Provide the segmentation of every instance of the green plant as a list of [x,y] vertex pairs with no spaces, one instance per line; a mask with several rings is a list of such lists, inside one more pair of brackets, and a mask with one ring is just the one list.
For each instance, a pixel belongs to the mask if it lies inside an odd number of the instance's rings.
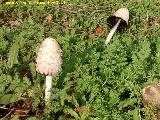
[[[5,9],[0,14],[2,18],[0,22],[0,90],[0,111],[14,110],[7,118],[20,119],[20,116],[16,117],[15,113],[17,112],[15,108],[24,112],[24,108],[22,106],[26,103],[25,100],[30,98],[33,104],[28,106],[27,110],[30,110],[29,116],[25,119],[34,119],[38,117],[43,120],[57,119],[62,120],[71,119],[94,120],[137,120],[141,115],[143,120],[144,118],[142,114],[143,110],[140,92],[144,85],[156,83],[160,79],[159,54],[159,49],[160,45],[159,38],[159,1],[130,1],[118,0],[117,2],[104,0],[102,1],[97,0],[93,1],[89,0],[78,0],[74,1],[68,1],[68,4],[60,6],[56,5],[2,5]],[[62,48],[63,54],[63,61],[62,72],[54,78],[52,91],[51,104],[49,109],[44,109],[43,80],[45,79],[43,75],[37,74],[35,67],[35,59],[38,47],[41,41],[48,36],[56,38]],[[129,27],[124,30],[124,32],[118,32],[113,38],[114,40],[106,47],[104,43],[109,28],[106,22],[107,18],[120,7],[127,7],[131,13],[131,18],[129,22]],[[102,26],[105,31],[103,34],[98,34],[95,30],[97,26]],[[50,13],[54,18],[49,22],[43,22],[45,18]],[[9,21],[18,21],[19,25],[17,24],[11,25]],[[43,111],[39,116],[35,114],[38,110]],[[78,111],[75,110],[83,106],[83,110]],[[0,112],[0,118],[5,116]],[[92,37],[89,36],[91,33]]]

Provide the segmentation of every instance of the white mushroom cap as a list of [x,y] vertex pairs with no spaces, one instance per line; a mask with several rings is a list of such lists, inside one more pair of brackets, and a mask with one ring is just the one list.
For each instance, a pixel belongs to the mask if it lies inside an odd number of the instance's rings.
[[42,74],[53,76],[57,74],[61,71],[62,58],[61,57],[62,55],[60,47],[58,43],[55,39],[48,37],[50,38],[46,38],[41,44],[37,54],[36,65],[36,70]]
[[160,104],[160,86],[159,85],[155,85],[153,86],[148,86],[143,88],[142,93],[143,100],[145,104],[151,103],[156,104]]
[[126,22],[128,25],[129,16],[129,12],[127,8],[121,8],[117,10],[114,14],[116,17],[120,18]]

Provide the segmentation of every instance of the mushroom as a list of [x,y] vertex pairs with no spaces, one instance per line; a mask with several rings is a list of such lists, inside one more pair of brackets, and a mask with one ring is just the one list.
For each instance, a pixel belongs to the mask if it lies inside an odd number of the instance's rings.
[[[160,84],[156,84],[158,85],[147,86],[143,88],[142,93],[143,102],[144,106],[148,107],[152,107],[150,108],[154,109],[154,112],[157,112],[153,114],[157,115],[156,116],[158,120],[160,119]],[[147,109],[145,111],[147,114]]]
[[62,56],[61,49],[58,43],[55,39],[48,37],[50,38],[46,38],[41,44],[37,54],[36,63],[36,71],[41,72],[39,73],[44,74],[46,75],[45,88],[45,101],[47,105],[51,96],[52,82],[52,76],[54,76],[58,74],[61,70],[62,59],[61,56]]
[[117,28],[123,27],[128,25],[129,16],[129,12],[127,8],[121,8],[117,10],[114,14],[114,15],[109,17],[108,20],[109,25],[113,27],[108,35],[106,41],[105,42],[106,46],[110,41],[113,35]]

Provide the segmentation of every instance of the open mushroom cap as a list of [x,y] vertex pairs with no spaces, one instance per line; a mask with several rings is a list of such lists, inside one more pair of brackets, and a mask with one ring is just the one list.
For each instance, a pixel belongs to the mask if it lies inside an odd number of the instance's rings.
[[117,10],[114,14],[115,15],[113,15],[108,18],[108,22],[111,27],[112,27],[117,23],[120,18],[121,20],[120,24],[118,28],[125,26],[129,25],[128,24],[129,16],[129,12],[127,8],[121,8]]
[[128,25],[129,16],[129,12],[127,8],[121,8],[117,10],[114,14],[116,17],[120,18],[126,22]]
[[48,37],[50,38],[46,38],[41,44],[37,54],[36,63],[37,63],[36,66],[36,70],[42,74],[53,76],[59,73],[61,69],[62,60],[61,57],[62,55],[60,47],[58,43],[55,39]]

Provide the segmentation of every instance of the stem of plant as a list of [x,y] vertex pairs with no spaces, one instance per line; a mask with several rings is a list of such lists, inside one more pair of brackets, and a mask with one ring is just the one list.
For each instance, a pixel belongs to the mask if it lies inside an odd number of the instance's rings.
[[106,46],[110,41],[112,37],[119,25],[121,21],[121,20],[120,18],[114,27],[113,27],[108,35],[106,40],[105,42]]
[[46,81],[45,86],[45,100],[46,106],[49,102],[49,100],[51,96],[52,82],[52,76],[46,76],[46,80],[45,83]]

